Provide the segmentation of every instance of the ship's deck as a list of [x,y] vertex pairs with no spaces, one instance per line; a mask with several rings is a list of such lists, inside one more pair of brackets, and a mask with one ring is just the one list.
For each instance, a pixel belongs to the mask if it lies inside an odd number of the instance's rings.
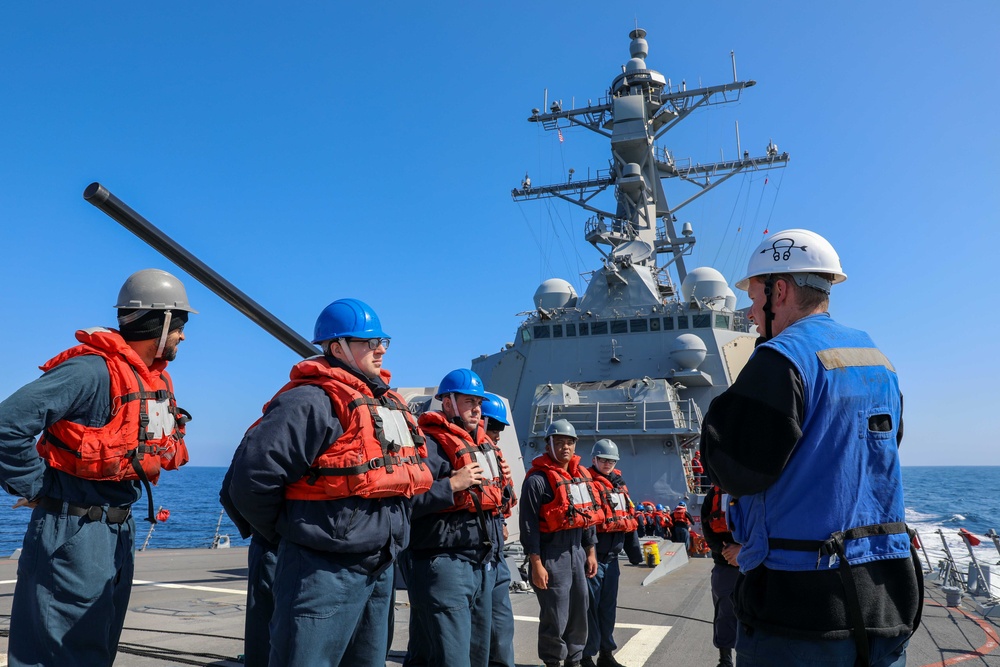
[[[235,658],[242,650],[246,548],[225,549],[157,550],[137,554],[135,584],[117,665],[236,665]],[[715,665],[717,653],[711,644],[712,607],[709,583],[711,560],[693,560],[648,588],[640,585],[649,572],[648,568],[623,565],[616,639],[620,646],[617,658],[630,667],[674,667]],[[908,664],[912,666],[943,665],[964,662],[970,665],[1000,665],[997,635],[1000,625],[997,618],[983,619],[966,600],[961,608],[945,608],[943,593],[935,586],[929,586],[923,625],[909,646]],[[517,666],[539,665],[535,649],[537,637],[537,604],[533,593],[511,594],[516,621],[515,645]],[[16,571],[16,560],[0,560],[0,666],[6,665],[6,634]],[[400,665],[407,638],[407,608],[403,591],[397,604],[394,640],[387,665]]]

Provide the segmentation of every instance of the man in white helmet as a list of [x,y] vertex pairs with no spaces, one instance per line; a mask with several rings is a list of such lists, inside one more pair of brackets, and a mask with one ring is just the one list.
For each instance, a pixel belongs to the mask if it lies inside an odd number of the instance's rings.
[[120,290],[117,306],[119,330],[97,327],[76,332],[80,344],[61,353],[42,366],[44,374],[0,403],[0,481],[8,492],[20,498],[15,505],[33,508],[20,558],[11,614],[7,665],[103,666],[113,663],[128,604],[133,574],[135,522],[130,508],[140,497],[142,483],[147,491],[148,521],[155,522],[149,484],[155,483],[162,469],[176,469],[189,459],[183,439],[187,413],[177,407],[166,365],[175,358],[189,313],[194,313],[181,282],[167,272],[150,268],[131,275]]
[[747,274],[736,286],[747,291],[753,303],[749,314],[764,337],[733,385],[714,400],[705,418],[702,442],[703,459],[712,479],[735,499],[726,515],[735,541],[743,545],[737,557],[741,574],[733,597],[740,628],[736,641],[737,665],[903,665],[909,636],[919,623],[922,593],[905,524],[898,449],[902,434],[902,400],[894,368],[866,333],[839,325],[827,314],[831,286],[846,279],[836,252],[824,238],[807,230],[795,229],[772,235],[753,252]]
[[599,489],[575,452],[577,439],[575,428],[569,421],[562,419],[551,423],[545,433],[546,453],[535,458],[523,482],[519,518],[521,543],[529,559],[531,583],[536,593],[539,605],[538,654],[547,667],[580,667],[588,634],[588,579],[596,576],[598,565],[595,551],[596,539],[595,526],[603,521]]

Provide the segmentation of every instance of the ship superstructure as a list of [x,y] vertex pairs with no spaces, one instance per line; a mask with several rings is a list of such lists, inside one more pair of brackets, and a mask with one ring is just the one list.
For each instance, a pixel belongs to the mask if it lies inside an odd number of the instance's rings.
[[[516,202],[557,196],[590,212],[583,234],[603,256],[603,265],[594,272],[582,297],[564,279],[545,280],[535,293],[534,307],[503,351],[473,360],[472,366],[491,390],[509,398],[525,464],[544,450],[542,434],[552,419],[569,418],[580,436],[577,452],[586,460],[595,439],[612,438],[622,450],[621,465],[635,500],[673,503],[682,498],[697,500],[698,484],[690,476],[690,458],[700,439],[702,415],[712,399],[732,383],[752,352],[754,339],[743,313],[736,309],[736,297],[719,271],[705,266],[688,271],[684,263],[696,240],[689,222],[677,231],[677,211],[739,172],[783,167],[790,158],[770,142],[763,156],[751,157],[747,151],[737,160],[703,164],[679,159],[656,142],[697,108],[736,101],[754,82],[736,80],[726,84],[689,90],[647,67],[646,31],[638,28],[631,32],[630,57],[599,102],[577,109],[565,109],[556,101],[545,111],[534,108],[528,120],[556,132],[574,125],[586,128],[610,140],[611,156],[608,167],[587,178],[536,186],[528,176],[511,193]],[[691,193],[675,205],[668,204],[663,185],[668,178],[690,184]],[[617,205],[611,211],[598,207],[599,194],[611,192]]]

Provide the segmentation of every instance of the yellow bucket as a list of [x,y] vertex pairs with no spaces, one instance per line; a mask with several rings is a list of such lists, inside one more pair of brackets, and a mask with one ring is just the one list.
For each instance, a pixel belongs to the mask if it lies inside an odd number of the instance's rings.
[[660,564],[660,556],[657,542],[653,541],[650,541],[643,543],[642,548],[644,559],[648,567],[654,567]]

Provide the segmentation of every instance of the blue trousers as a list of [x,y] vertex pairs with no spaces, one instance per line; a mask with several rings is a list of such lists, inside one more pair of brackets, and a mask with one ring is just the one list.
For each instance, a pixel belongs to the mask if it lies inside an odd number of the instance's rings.
[[733,566],[715,563],[711,575],[711,589],[714,608],[713,629],[713,643],[716,648],[734,648],[736,644],[737,630],[737,619],[732,596],[740,570]]
[[489,663],[489,667],[515,667],[513,639],[514,635],[514,621],[510,595],[511,574],[506,560],[501,558],[496,565],[497,569],[497,574],[492,596],[492,614],[491,637]]
[[[736,664],[740,667],[810,667],[814,666],[829,667],[856,667],[857,651],[853,638],[841,640],[800,640],[763,632],[757,628],[750,632],[741,624],[738,630],[736,645]],[[869,653],[871,667],[906,667],[906,650],[909,639],[906,635],[892,638],[869,637]]]
[[599,562],[597,574],[588,580],[589,592],[588,630],[587,642],[583,654],[587,656],[594,656],[600,652],[613,651],[617,648],[613,635],[616,618],[618,592],[619,588],[620,568],[617,556],[613,556],[608,563]]
[[274,609],[273,586],[278,548],[254,533],[248,549],[248,588],[245,618],[244,663],[247,667],[268,667],[270,648],[270,639],[269,626]]
[[586,554],[581,545],[543,544],[541,548],[541,560],[549,575],[548,587],[545,591],[534,587],[539,605],[538,654],[544,663],[580,661],[587,641],[588,622],[587,618],[589,598],[587,579],[585,572]]
[[17,578],[12,605],[7,663],[12,667],[44,666],[75,667],[95,667],[110,666],[115,658],[130,596],[134,567],[134,519],[118,525],[66,515],[64,506],[62,514],[51,514],[36,507],[28,525],[18,563]]
[[387,651],[388,621],[393,579],[391,566],[373,575],[352,571],[336,561],[335,555],[312,550],[283,539],[279,545],[274,581],[274,612],[270,626],[271,646],[270,667],[384,667]]
[[493,563],[474,564],[446,554],[429,559],[411,558],[408,564],[407,581],[411,607],[408,651],[404,664],[413,667],[427,665],[434,667],[488,667],[491,643],[493,599],[498,572]]

